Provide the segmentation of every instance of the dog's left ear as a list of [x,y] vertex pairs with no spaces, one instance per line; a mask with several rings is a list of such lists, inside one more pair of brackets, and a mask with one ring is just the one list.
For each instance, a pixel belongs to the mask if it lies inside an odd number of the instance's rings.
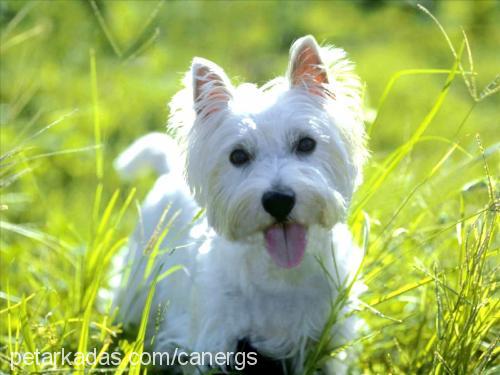
[[287,76],[291,87],[304,87],[313,94],[322,96],[327,94],[326,86],[329,82],[326,68],[320,56],[320,48],[313,36],[309,35],[297,40],[292,46],[290,50],[290,58]]

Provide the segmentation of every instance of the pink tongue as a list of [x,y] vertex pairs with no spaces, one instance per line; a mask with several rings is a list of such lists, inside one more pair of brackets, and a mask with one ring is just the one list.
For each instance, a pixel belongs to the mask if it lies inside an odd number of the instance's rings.
[[273,260],[278,266],[289,269],[298,266],[301,262],[305,253],[306,241],[306,229],[302,226],[298,224],[276,224],[265,231],[266,248]]

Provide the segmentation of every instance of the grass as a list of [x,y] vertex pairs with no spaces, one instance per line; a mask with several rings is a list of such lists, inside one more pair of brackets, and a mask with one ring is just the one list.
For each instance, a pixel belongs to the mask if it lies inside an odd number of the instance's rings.
[[[498,374],[498,257],[499,253],[498,226],[500,158],[498,128],[498,74],[493,51],[499,36],[493,3],[444,2],[432,10],[444,24],[413,6],[382,6],[373,9],[362,4],[290,3],[290,12],[278,3],[191,3],[77,2],[62,3],[1,1],[1,28],[0,247],[0,371],[7,373],[60,371],[81,373],[99,370],[80,361],[74,365],[22,364],[10,367],[10,354],[19,352],[92,351],[101,359],[118,347],[126,360],[104,371],[142,373],[145,369],[130,365],[130,353],[143,350],[146,325],[144,318],[135,337],[125,337],[115,322],[110,300],[110,279],[121,271],[113,268],[113,259],[125,242],[136,221],[136,207],[153,181],[153,175],[130,184],[121,183],[111,169],[112,158],[138,135],[160,127],[166,115],[159,108],[179,86],[177,72],[185,69],[191,56],[202,53],[229,68],[229,72],[264,81],[283,69],[290,39],[309,32],[350,49],[367,84],[366,101],[378,103],[368,124],[372,157],[365,173],[365,182],[355,196],[348,219],[355,238],[366,252],[360,274],[368,289],[356,314],[366,321],[367,331],[351,344],[362,348],[354,363],[359,372],[370,374]],[[328,334],[310,349],[305,372],[311,375],[326,358],[345,349],[327,350]],[[460,21],[469,25],[471,33],[460,30],[444,31]],[[199,24],[219,25],[210,36],[200,32]],[[329,325],[335,322],[344,299],[333,306]],[[247,19],[248,13],[254,16],[248,26],[232,21]],[[162,278],[179,269],[178,265],[156,276]],[[242,44],[226,38],[228,29]],[[151,243],[151,257],[161,249]],[[331,32],[331,19],[338,21]]]

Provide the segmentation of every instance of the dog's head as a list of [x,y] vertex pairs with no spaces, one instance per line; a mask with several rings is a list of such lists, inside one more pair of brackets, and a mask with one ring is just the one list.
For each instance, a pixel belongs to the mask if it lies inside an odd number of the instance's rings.
[[269,254],[279,266],[290,268],[299,264],[304,254],[307,240],[307,229],[314,225],[329,229],[343,219],[354,189],[361,179],[361,168],[366,153],[359,95],[359,83],[341,49],[320,48],[313,37],[307,36],[295,42],[291,49],[287,74],[259,88],[249,84],[234,87],[222,69],[213,63],[196,57],[187,78],[187,87],[172,100],[170,125],[187,129],[186,177],[199,205],[206,208],[209,224],[221,235],[233,241],[243,241],[256,235],[264,237]]

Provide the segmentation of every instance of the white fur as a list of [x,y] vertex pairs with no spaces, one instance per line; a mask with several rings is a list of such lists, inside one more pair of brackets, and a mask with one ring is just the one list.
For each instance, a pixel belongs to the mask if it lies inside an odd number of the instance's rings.
[[[138,324],[150,285],[156,275],[179,263],[185,268],[158,282],[150,322],[154,323],[158,305],[168,306],[155,335],[153,323],[149,325],[149,337],[156,335],[151,349],[158,351],[171,351],[175,346],[195,351],[235,351],[238,339],[248,338],[261,353],[280,359],[288,358],[294,374],[302,371],[306,344],[319,338],[342,283],[351,279],[359,264],[361,255],[343,221],[354,190],[361,180],[361,172],[366,153],[358,81],[343,50],[325,47],[320,49],[312,37],[300,38],[292,47],[287,78],[278,78],[260,88],[249,83],[234,88],[222,69],[210,62],[196,57],[185,81],[185,88],[172,99],[169,127],[177,130],[185,148],[185,183],[182,174],[184,163],[179,150],[161,135],[148,136],[138,141],[119,158],[116,166],[128,175],[142,165],[136,161],[143,156],[152,154],[154,160],[166,160],[168,165],[147,197],[141,210],[141,220],[130,242],[128,260],[130,275],[117,300],[122,321],[127,324]],[[261,196],[275,185],[294,189],[297,200],[289,219],[308,227],[306,252],[303,262],[294,269],[283,269],[275,265],[266,251],[263,231],[275,221],[262,207]],[[355,319],[341,317],[333,330],[332,347],[353,339]],[[293,143],[306,134],[316,140],[317,146],[312,155],[300,156],[293,152]],[[155,251],[148,244],[152,235],[167,225],[171,225],[152,267],[148,269],[148,260]],[[229,155],[235,147],[244,147],[253,157],[248,166],[236,167],[229,162]],[[202,206],[207,212],[197,223],[191,221]],[[312,68],[304,64],[319,57],[319,63]],[[334,374],[340,368],[330,365],[325,370]],[[163,159],[154,150],[163,150]],[[348,304],[343,313],[354,307]]]

